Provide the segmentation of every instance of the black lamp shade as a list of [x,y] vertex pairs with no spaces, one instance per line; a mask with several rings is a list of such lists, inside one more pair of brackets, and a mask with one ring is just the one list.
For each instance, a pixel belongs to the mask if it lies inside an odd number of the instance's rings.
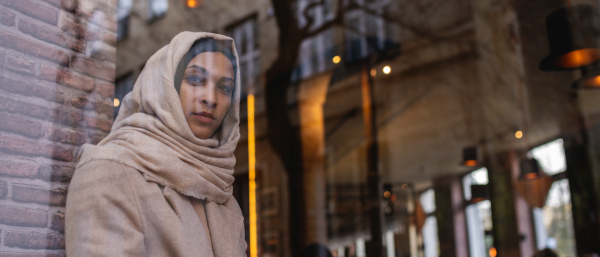
[[528,158],[520,161],[520,174],[519,179],[526,180],[531,179],[535,179],[539,178],[542,174],[542,169],[538,161],[534,158]]
[[474,184],[470,186],[471,190],[471,203],[475,203],[480,202],[484,200],[489,199],[489,197],[487,189],[488,186],[486,185],[482,185]]
[[478,148],[476,147],[467,147],[463,149],[463,160],[462,164],[465,166],[470,167],[474,167],[479,165],[479,155]]
[[562,8],[552,13],[547,17],[546,22],[547,33],[551,51],[550,55],[543,59],[539,66],[542,71],[550,71],[573,70],[589,64],[600,61],[600,17],[595,7],[591,5],[575,5]]

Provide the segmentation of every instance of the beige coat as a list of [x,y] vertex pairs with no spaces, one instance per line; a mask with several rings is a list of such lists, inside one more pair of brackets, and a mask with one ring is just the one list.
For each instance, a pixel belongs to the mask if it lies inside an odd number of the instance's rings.
[[[215,208],[211,209],[211,205],[206,205],[207,223],[212,239],[212,246],[205,232],[205,228],[195,211],[189,198],[167,187],[163,187],[153,182],[148,182],[140,172],[133,168],[108,160],[93,160],[78,168],[73,178],[67,203],[67,256],[245,256],[246,244],[244,238],[243,217],[240,209],[233,196],[223,204],[228,208]],[[234,231],[210,228],[234,228]]]
[[245,248],[243,218],[239,207],[232,195],[233,190],[235,158],[234,153],[240,136],[239,125],[240,73],[237,69],[231,104],[216,135],[207,139],[196,138],[187,124],[178,94],[174,87],[174,78],[178,64],[195,41],[201,38],[212,38],[231,50],[237,61],[237,53],[232,39],[221,35],[195,32],[183,32],[176,36],[169,45],[162,48],[149,59],[135,84],[132,92],[125,96],[110,134],[97,145],[83,145],[79,154],[77,167],[69,188],[66,207],[65,226],[67,256],[213,256],[220,257],[245,256]]

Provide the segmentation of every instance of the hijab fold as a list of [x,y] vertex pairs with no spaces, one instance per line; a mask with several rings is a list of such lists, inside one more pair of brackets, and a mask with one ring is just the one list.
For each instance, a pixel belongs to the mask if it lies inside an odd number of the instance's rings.
[[190,129],[185,118],[179,97],[174,85],[175,72],[180,61],[195,41],[201,38],[211,38],[231,48],[237,62],[240,63],[232,38],[216,34],[196,32],[183,32],[178,35],[166,46],[162,48],[149,59],[130,93],[126,95],[109,135],[95,146],[88,144],[82,146],[77,167],[93,160],[110,160],[138,169],[147,180],[175,190],[181,194],[222,204],[232,195],[233,171],[235,163],[234,151],[240,137],[239,128],[240,70],[236,71],[235,85],[231,105],[220,127],[220,133],[215,133],[214,137],[206,139],[196,138]]

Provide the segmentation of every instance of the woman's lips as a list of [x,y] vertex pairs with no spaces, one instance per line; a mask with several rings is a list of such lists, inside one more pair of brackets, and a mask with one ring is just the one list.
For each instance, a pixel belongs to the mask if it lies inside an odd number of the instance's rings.
[[200,121],[204,123],[210,123],[215,120],[214,116],[210,113],[206,112],[202,112],[196,113],[195,112],[191,114],[195,117]]

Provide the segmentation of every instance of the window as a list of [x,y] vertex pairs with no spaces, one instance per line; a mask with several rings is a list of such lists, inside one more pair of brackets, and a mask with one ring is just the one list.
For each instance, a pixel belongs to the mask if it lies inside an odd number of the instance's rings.
[[[545,206],[542,208],[533,208],[534,224],[536,233],[537,249],[549,248],[554,250],[561,256],[575,256],[575,247],[574,232],[571,199],[568,179],[561,179],[554,182],[550,188]],[[531,153],[539,162],[544,172],[550,175],[558,174],[566,171],[566,161],[563,142],[562,138],[532,149]]]
[[384,0],[376,1],[354,0],[346,5],[354,4],[371,10],[377,14],[368,13],[361,9],[352,10],[345,14],[345,23],[346,27],[345,34],[345,38],[346,56],[349,61],[354,61],[362,59],[375,52],[383,50],[386,47],[388,47],[386,37],[387,24],[381,16],[384,15],[385,9],[389,5],[389,1]]
[[[315,74],[322,72],[331,66],[334,55],[334,49],[333,30],[329,29],[312,37],[306,39],[301,43],[298,64],[299,68],[298,73],[296,78],[307,78]],[[312,8],[307,14],[314,19],[311,29],[315,29],[321,26],[329,20],[333,19],[334,15],[332,8],[332,0],[325,0],[323,4]],[[302,0],[296,2],[294,6],[299,26],[302,27],[306,26],[308,22],[304,14],[305,9],[314,1],[308,0]]]
[[242,99],[246,93],[247,95],[247,90],[251,88],[255,88],[260,71],[260,61],[259,59],[260,55],[258,35],[258,25],[256,15],[251,16],[253,17],[248,18],[237,24],[229,27],[227,30],[227,34],[231,36],[235,41],[236,48],[238,53],[239,61],[238,67],[239,67],[241,77],[242,93]]
[[147,22],[152,22],[164,16],[165,14],[168,9],[168,0],[148,0],[148,17]]
[[[466,207],[466,216],[470,255],[472,257],[489,257],[488,252],[491,247],[493,247],[492,222],[491,202],[488,200],[484,200],[479,202],[471,204]],[[472,198],[471,185],[488,185],[488,170],[485,168],[480,168],[470,173],[463,178],[463,186],[464,196],[467,201],[471,201]]]
[[117,41],[120,40],[125,37],[128,33],[129,18],[130,16],[132,5],[132,0],[119,0],[118,2],[117,19],[118,19],[117,24]]
[[420,203],[426,216],[422,231],[423,235],[423,241],[424,257],[436,257],[440,255],[439,250],[438,236],[437,225],[437,218],[432,214],[436,211],[435,198],[435,193],[433,189],[429,189],[421,194],[419,198]]

